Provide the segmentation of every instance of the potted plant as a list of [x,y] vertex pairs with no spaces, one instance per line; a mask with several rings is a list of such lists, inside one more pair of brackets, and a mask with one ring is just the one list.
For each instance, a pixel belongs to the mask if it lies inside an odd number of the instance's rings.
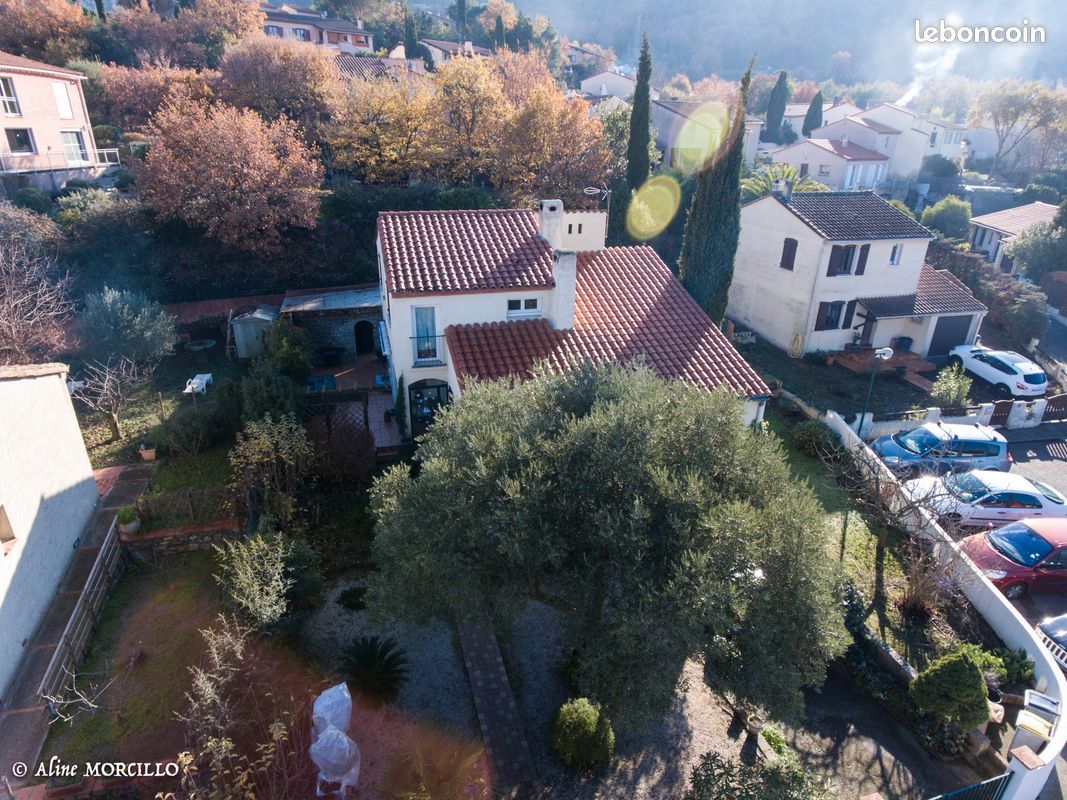
[[120,533],[127,535],[132,535],[138,532],[141,525],[137,510],[133,505],[120,508],[117,514],[118,529]]
[[156,457],[156,448],[153,446],[149,447],[146,443],[142,442],[139,447],[138,451],[141,459],[144,461],[154,461]]

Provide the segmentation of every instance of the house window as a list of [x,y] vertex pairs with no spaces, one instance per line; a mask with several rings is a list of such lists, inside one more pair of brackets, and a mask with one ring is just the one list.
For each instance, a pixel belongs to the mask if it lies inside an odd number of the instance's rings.
[[73,119],[74,115],[67,86],[64,82],[52,82],[52,88],[57,107],[58,112],[60,119]]
[[902,251],[902,244],[894,244],[892,247],[889,263],[891,265],[899,265]]
[[281,27],[276,25],[265,25],[264,28],[264,33],[268,36],[279,38],[283,38],[283,33]]
[[435,307],[414,307],[413,312],[413,322],[414,334],[413,339],[414,361],[415,365],[439,362],[439,344],[436,332]]
[[782,254],[780,264],[780,268],[788,270],[793,270],[795,265],[795,259],[798,243],[797,239],[787,238],[784,241]]
[[856,251],[856,245],[834,245],[832,247],[827,274],[827,276],[833,276],[845,274],[851,274]]
[[6,135],[7,141],[10,152],[14,154],[32,154],[36,152],[34,146],[32,133],[30,129],[6,129]]
[[540,317],[540,302],[538,298],[527,298],[523,299],[509,299],[507,302],[507,319],[518,319],[536,317]]
[[20,107],[15,92],[12,78],[6,77],[0,78],[0,105],[5,116],[20,116]]
[[824,164],[820,164],[818,170],[818,175],[821,177],[828,177],[831,173],[831,166]]
[[309,42],[311,41],[311,33],[309,29],[299,28],[294,28],[293,30],[294,38],[300,41]]
[[931,131],[929,141],[930,147],[936,147],[937,143],[937,131]]
[[61,134],[63,142],[65,155],[68,163],[75,162],[84,163],[89,161],[88,153],[85,146],[83,136],[80,131],[62,131]]
[[815,331],[834,330],[840,328],[845,305],[844,301],[837,301],[833,302],[820,302],[815,323]]
[[798,177],[803,178],[809,174],[809,164],[805,162],[806,163],[801,163],[799,168]]

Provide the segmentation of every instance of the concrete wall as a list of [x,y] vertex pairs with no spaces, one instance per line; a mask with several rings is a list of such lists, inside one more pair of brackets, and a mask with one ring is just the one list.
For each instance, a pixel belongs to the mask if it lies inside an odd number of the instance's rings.
[[[828,411],[824,419],[850,450],[863,454],[859,461],[876,473],[881,486],[892,488],[890,507],[900,509],[900,524],[912,534],[931,541],[939,558],[951,566],[958,585],[975,609],[1008,647],[1025,649],[1035,666],[1035,685],[1062,704],[1067,700],[1067,680],[1049,652],[1036,637],[1030,625],[1007,599],[992,584],[926,510],[918,507],[905,496],[899,482],[835,411]],[[1004,800],[1036,800],[1053,770],[1057,759],[1067,743],[1067,724],[1061,716],[1054,728],[1052,739],[1037,753],[1041,766],[1030,770],[1017,759],[1010,760],[1008,770],[1012,775]]]
[[13,543],[0,544],[0,701],[24,652],[24,643],[31,638],[53,598],[78,542],[96,507],[97,495],[90,464],[66,386],[66,366],[53,364],[33,367],[0,367],[0,495],[0,504],[14,537]]
[[[0,115],[0,158],[0,170],[6,170],[13,166],[20,169],[30,168],[41,169],[88,168],[94,166],[96,145],[84,100],[80,79],[69,76],[32,75],[0,68],[0,77],[12,79],[20,110],[19,116]],[[12,154],[6,132],[10,129],[30,129],[35,147],[35,155]],[[62,131],[77,131],[81,133],[88,161],[66,159]],[[56,97],[56,91],[67,94],[71,115],[63,116]]]

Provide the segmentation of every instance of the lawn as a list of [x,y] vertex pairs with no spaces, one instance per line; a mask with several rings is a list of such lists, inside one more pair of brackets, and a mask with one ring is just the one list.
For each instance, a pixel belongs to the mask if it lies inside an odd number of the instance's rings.
[[[751,344],[740,344],[737,349],[765,380],[778,379],[784,388],[822,410],[832,409],[844,414],[861,412],[869,384],[869,374],[857,374],[837,365],[828,366],[806,358],[792,359],[783,351],[758,338]],[[915,406],[926,407],[932,403],[928,394],[893,374],[880,374],[876,380],[870,408],[874,413],[887,413],[905,411]]]
[[184,746],[184,729],[173,713],[183,708],[190,683],[189,667],[199,663],[204,648],[200,630],[211,625],[220,609],[218,588],[213,577],[217,565],[212,554],[199,552],[174,557],[155,567],[135,562],[130,565],[107,602],[79,673],[86,680],[101,684],[114,679],[102,697],[99,709],[76,716],[72,723],[54,722],[43,750],[42,760],[55,754],[68,763],[104,760],[148,761],[173,758]]
[[794,475],[808,481],[823,511],[830,540],[829,547],[845,574],[861,593],[867,604],[866,623],[915,666],[920,667],[959,638],[944,619],[937,617],[925,626],[907,625],[894,602],[905,583],[905,556],[909,539],[904,533],[886,527],[875,520],[867,518],[856,509],[853,499],[841,488],[820,461],[797,450],[790,444],[790,430],[803,416],[791,416],[777,408],[770,408],[765,418],[771,430],[781,438],[784,451]]
[[218,488],[229,484],[232,478],[231,466],[229,460],[229,446],[220,446],[203,451],[195,457],[170,457],[163,459],[152,475],[150,490],[156,492],[181,491]]
[[[160,425],[161,403],[163,412],[168,415],[182,404],[194,402],[189,396],[182,394],[187,379],[198,373],[212,373],[216,382],[225,377],[239,380],[244,369],[238,362],[218,353],[211,355],[206,363],[200,363],[191,355],[180,352],[161,363],[150,380],[136,390],[123,417],[124,438],[120,441],[113,441],[107,424],[101,416],[76,405],[83,435],[93,469],[136,462],[138,445],[143,442],[152,443],[153,434]],[[72,370],[72,379],[77,379],[79,373],[76,368]],[[210,400],[212,391],[210,387],[205,399]]]

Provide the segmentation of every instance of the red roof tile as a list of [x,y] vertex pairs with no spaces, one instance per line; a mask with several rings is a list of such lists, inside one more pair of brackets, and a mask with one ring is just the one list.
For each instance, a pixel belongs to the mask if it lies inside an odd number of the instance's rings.
[[807,141],[823,149],[833,153],[847,160],[870,160],[887,161],[888,157],[876,151],[867,148],[850,141],[846,144],[839,139],[832,140],[828,139],[811,138]]
[[553,287],[551,247],[538,235],[538,215],[530,210],[503,210],[417,211],[383,212],[379,214],[377,226],[388,291],[393,295],[405,296],[447,292],[494,291]]
[[958,314],[983,312],[987,309],[958,278],[947,270],[937,270],[924,263],[921,272],[916,294],[883,297],[861,298],[857,301],[863,305],[877,318],[897,318],[915,316],[928,316],[953,313]]
[[86,78],[84,74],[76,71],[29,59],[0,51],[0,70],[11,69],[22,71],[44,72],[79,78]]
[[746,397],[769,396],[770,389],[696,303],[651,247],[640,246],[579,253],[574,328],[558,331],[545,319],[453,326],[446,328],[445,337],[458,378],[495,379],[507,376],[528,377],[536,362],[544,361],[550,369],[561,371],[586,359],[596,362],[643,360],[664,379],[679,379],[711,389],[724,384]]

